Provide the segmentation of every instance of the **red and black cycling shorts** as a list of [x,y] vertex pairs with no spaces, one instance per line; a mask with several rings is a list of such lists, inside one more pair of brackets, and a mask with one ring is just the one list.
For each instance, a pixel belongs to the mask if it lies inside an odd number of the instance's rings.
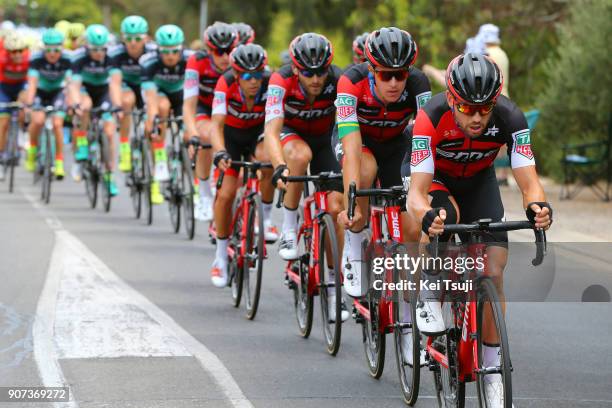
[[212,112],[211,107],[203,104],[198,100],[196,111],[196,122],[206,120],[210,120]]
[[[226,125],[224,128],[224,135],[225,149],[233,160],[239,161],[244,160],[251,160],[254,156],[257,144],[263,141],[263,126],[257,126],[246,129],[232,127]],[[226,175],[237,177],[239,173],[240,168],[236,166],[233,166],[226,171]]]

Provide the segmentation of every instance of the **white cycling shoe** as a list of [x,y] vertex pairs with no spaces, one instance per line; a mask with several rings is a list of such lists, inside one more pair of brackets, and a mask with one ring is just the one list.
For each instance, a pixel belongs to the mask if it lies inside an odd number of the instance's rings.
[[159,161],[155,163],[154,174],[154,180],[160,182],[168,181],[170,178],[170,176],[167,162],[163,161]]
[[352,297],[360,297],[364,295],[362,288],[361,276],[362,260],[351,260],[345,259],[343,261],[344,279],[343,286],[347,294]]
[[213,218],[213,208],[212,210],[213,199],[208,197],[202,196],[199,200],[196,206],[195,211],[195,216],[196,220],[203,221],[211,221]]
[[298,258],[297,235],[296,230],[289,230],[282,233],[280,239],[279,250],[279,254],[282,259],[286,261],[295,260]]
[[[336,322],[336,295],[328,295],[328,317],[330,322]],[[343,298],[341,304],[341,318],[342,322],[346,321],[350,316]]]
[[[504,408],[504,388],[502,380],[501,374],[490,374],[485,377],[485,395],[487,406],[489,408]],[[514,404],[511,405],[514,408]]]
[[444,333],[446,329],[442,314],[441,305],[440,301],[423,301],[419,300],[417,303],[416,312],[417,325],[421,333],[430,336],[436,336]]
[[82,166],[80,163],[76,162],[72,164],[71,171],[71,175],[73,179],[76,183],[81,181],[83,177],[82,170]]
[[276,242],[279,238],[279,233],[277,227],[273,225],[271,220],[267,220],[265,221],[264,222],[264,235],[265,241],[271,243]]
[[[407,365],[413,366],[414,362],[413,353],[413,333],[412,332],[401,335],[402,347],[402,355],[404,363],[409,364]],[[424,349],[420,347],[420,366],[426,365],[426,354]]]
[[211,274],[211,280],[214,286],[218,288],[222,288],[228,285],[228,266],[223,264],[216,259],[215,260],[212,265]]

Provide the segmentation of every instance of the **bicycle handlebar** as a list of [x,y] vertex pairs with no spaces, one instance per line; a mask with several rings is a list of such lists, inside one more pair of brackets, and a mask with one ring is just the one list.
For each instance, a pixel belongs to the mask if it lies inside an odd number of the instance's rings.
[[0,109],[15,109],[15,110],[24,108],[26,106],[25,105],[19,102],[9,102],[7,103],[0,103]]
[[[241,167],[253,170],[257,170],[263,168],[273,168],[273,165],[270,163],[259,162],[237,161],[232,161],[231,166]],[[217,189],[220,189],[223,181],[225,172],[224,171],[220,171],[219,177],[217,181]]]
[[356,202],[356,197],[361,197],[378,196],[398,200],[405,196],[406,192],[403,186],[392,186],[391,188],[383,189],[363,189],[357,190],[355,181],[349,185],[348,200],[348,206],[347,213],[349,220],[353,219]]

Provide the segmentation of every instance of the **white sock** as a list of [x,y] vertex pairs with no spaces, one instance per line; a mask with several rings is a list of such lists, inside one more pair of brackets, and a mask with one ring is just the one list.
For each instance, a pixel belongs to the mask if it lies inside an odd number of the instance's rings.
[[[490,367],[499,366],[501,358],[500,351],[500,346],[487,346],[483,344],[483,363],[486,367]],[[495,375],[487,375],[484,380],[491,380],[495,379]]]
[[401,318],[402,323],[411,323],[411,307],[410,303],[403,300],[401,300],[401,306],[402,320]]
[[297,230],[297,221],[298,213],[297,209],[293,210],[288,209],[283,206],[283,223],[282,228],[283,234],[290,230]]
[[224,267],[227,263],[227,256],[228,238],[224,239],[218,239],[217,237],[216,242],[216,254],[215,261],[221,263]]
[[263,213],[264,223],[268,222],[270,221],[270,217],[273,205],[273,203],[262,203]]
[[361,249],[362,241],[364,237],[365,233],[363,230],[357,233],[348,230],[348,233],[346,237],[348,241],[344,241],[346,246],[348,243],[348,248],[347,255],[350,261],[357,261],[362,259]]
[[[329,267],[328,272],[328,284],[335,284],[335,271]],[[328,286],[327,289],[328,296],[335,296],[335,287],[331,286]]]
[[210,178],[206,178],[208,179],[200,179],[199,188],[200,199],[201,198],[213,198],[210,182]]

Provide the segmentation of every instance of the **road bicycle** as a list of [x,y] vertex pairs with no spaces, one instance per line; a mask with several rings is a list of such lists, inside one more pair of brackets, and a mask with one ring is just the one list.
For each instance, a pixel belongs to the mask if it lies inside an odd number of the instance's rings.
[[51,187],[54,176],[54,164],[55,150],[59,147],[55,145],[55,136],[53,132],[52,114],[57,112],[57,108],[53,106],[36,106],[31,109],[37,111],[41,111],[45,113],[45,119],[44,126],[41,133],[39,143],[39,148],[37,152],[35,169],[34,174],[34,184],[41,180],[41,200],[46,204],[50,203]]
[[24,105],[18,102],[12,102],[10,103],[0,103],[0,109],[9,110],[11,116],[6,144],[4,152],[4,157],[0,157],[1,163],[0,163],[4,168],[4,173],[5,177],[8,176],[8,189],[11,194],[14,190],[14,176],[15,168],[19,163],[19,111],[23,109]]
[[124,113],[131,115],[132,135],[130,142],[131,152],[131,169],[125,182],[130,190],[130,195],[135,216],[138,220],[143,214],[147,225],[151,225],[153,220],[153,206],[151,200],[152,169],[153,163],[151,144],[149,139],[145,136],[144,125],[145,111],[137,108],[129,112]]

